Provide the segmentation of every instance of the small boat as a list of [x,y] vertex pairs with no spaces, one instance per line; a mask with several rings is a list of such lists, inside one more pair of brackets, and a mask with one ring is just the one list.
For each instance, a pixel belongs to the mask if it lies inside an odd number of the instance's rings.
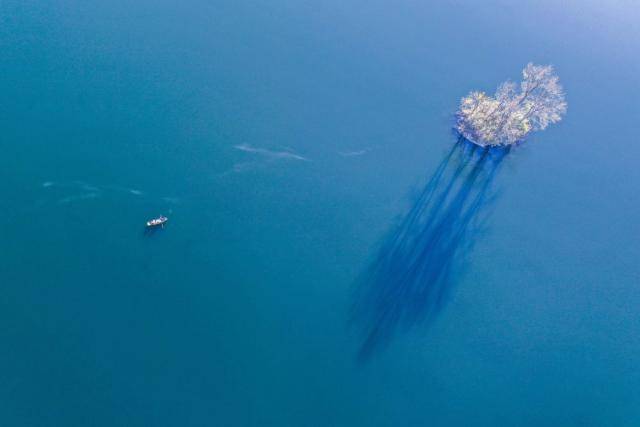
[[157,218],[152,219],[148,221],[147,220],[146,226],[149,227],[155,227],[159,226],[164,227],[164,224],[168,221],[167,217],[161,215]]

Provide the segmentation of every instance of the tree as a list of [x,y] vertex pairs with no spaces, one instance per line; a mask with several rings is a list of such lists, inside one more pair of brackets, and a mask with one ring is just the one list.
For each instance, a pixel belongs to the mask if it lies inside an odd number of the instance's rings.
[[460,137],[435,171],[403,218],[392,228],[386,238],[382,239],[376,255],[358,279],[352,311],[352,319],[363,335],[358,355],[359,360],[365,361],[391,342],[394,336],[416,326],[421,322],[431,322],[441,312],[460,274],[479,231],[483,228],[486,216],[483,212],[486,205],[497,198],[491,192],[493,182],[503,161],[511,151],[512,145],[524,139],[530,132],[545,129],[548,125],[559,121],[566,110],[563,91],[551,67],[528,64],[523,71],[523,81],[519,84],[508,81],[501,84],[493,97],[476,90],[462,99],[457,116],[457,127]]
[[493,97],[489,96],[484,92],[474,91],[461,100],[460,108],[457,113],[457,129],[460,134],[472,142],[482,146],[511,145],[522,140],[531,132],[545,129],[548,125],[560,121],[567,108],[562,87],[559,83],[559,78],[554,73],[553,67],[549,65],[543,66],[530,63],[522,70],[523,79],[518,90],[518,86],[509,80],[501,84]]

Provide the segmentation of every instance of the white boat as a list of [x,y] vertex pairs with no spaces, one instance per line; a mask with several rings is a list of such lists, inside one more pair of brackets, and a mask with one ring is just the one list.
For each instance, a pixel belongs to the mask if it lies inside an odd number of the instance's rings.
[[147,220],[146,226],[149,227],[155,227],[159,226],[163,227],[166,222],[169,221],[167,217],[161,215],[157,218],[152,219],[148,221]]

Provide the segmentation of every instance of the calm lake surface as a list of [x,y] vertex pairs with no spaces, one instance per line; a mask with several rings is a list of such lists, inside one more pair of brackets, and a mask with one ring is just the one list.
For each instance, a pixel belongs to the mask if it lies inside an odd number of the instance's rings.
[[[409,1],[134,1],[11,0],[0,2],[0,147],[0,343],[0,426],[636,426],[640,424],[640,244],[640,150],[637,140],[640,116],[640,10],[634,1],[445,2]],[[568,112],[563,122],[533,136],[507,156],[495,181],[489,219],[465,258],[465,268],[437,318],[397,334],[364,362],[357,357],[363,338],[350,319],[355,283],[381,243],[456,140],[450,131],[459,99],[475,88],[492,92],[503,79],[516,79],[528,61],[554,64],[567,93]],[[162,213],[170,217],[166,229],[145,234],[143,222]]]

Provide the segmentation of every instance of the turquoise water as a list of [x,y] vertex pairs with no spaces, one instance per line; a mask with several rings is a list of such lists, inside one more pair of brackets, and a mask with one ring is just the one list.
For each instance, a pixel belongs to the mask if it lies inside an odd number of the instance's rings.
[[[634,2],[483,2],[295,2],[120,1],[104,2],[10,0],[0,4],[1,121],[0,312],[0,424],[8,426],[348,426],[638,425],[640,418],[638,355],[640,351],[638,218],[640,213],[637,133],[640,63],[640,13]],[[466,257],[466,268],[436,319],[397,335],[363,364],[357,357],[363,338],[350,322],[356,280],[371,261],[383,238],[410,208],[413,199],[456,140],[450,130],[458,100],[473,88],[491,91],[506,78],[516,79],[526,62],[553,63],[566,89],[569,109],[564,121],[535,136],[508,156],[496,178],[490,219]],[[166,229],[145,235],[144,221],[161,213],[171,218]]]

